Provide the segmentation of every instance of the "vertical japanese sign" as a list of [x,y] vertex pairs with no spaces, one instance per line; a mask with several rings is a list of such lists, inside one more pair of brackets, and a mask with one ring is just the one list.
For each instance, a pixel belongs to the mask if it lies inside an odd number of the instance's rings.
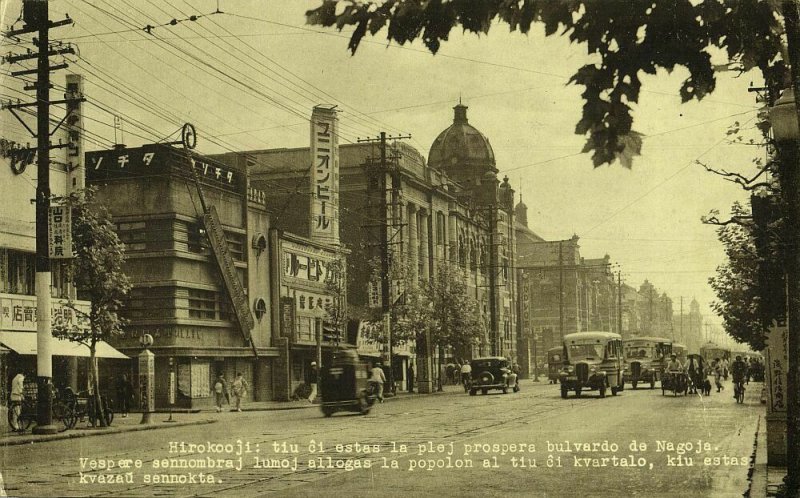
[[766,369],[769,399],[768,413],[786,412],[786,392],[788,357],[788,327],[783,323],[770,328],[767,341],[767,347],[765,351],[765,367]]
[[338,132],[336,110],[331,108],[315,107],[312,112],[311,125],[311,180],[310,239],[335,244],[339,243],[338,185],[339,177]]
[[68,141],[66,162],[68,170],[68,179],[67,192],[73,192],[85,188],[84,147],[83,118],[82,111],[83,85],[82,75],[71,74],[66,76],[66,95],[67,99],[65,127]]
[[49,257],[52,259],[67,259],[73,257],[71,230],[71,208],[63,206],[51,206],[49,210],[49,214],[48,218],[49,222],[48,232],[49,244]]

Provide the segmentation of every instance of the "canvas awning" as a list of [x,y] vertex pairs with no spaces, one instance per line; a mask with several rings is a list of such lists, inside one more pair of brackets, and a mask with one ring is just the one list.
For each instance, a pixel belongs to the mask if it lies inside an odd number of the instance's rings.
[[[22,332],[0,331],[0,344],[22,355],[37,355],[37,334],[33,332]],[[53,337],[51,344],[52,356],[90,357],[90,352],[88,347],[79,343]],[[104,342],[98,342],[96,345],[96,357],[101,358],[128,359],[129,357]]]

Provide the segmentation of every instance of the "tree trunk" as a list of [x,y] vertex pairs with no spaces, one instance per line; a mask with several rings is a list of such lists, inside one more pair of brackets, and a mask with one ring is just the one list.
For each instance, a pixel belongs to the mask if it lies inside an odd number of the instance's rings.
[[92,394],[94,401],[95,412],[94,414],[97,418],[100,427],[107,427],[108,425],[104,407],[101,401],[101,397],[99,387],[99,370],[96,355],[96,341],[93,340],[90,347],[90,359],[92,375]]
[[444,361],[444,354],[443,347],[440,343],[437,347],[438,351],[438,355],[437,376],[438,380],[437,391],[443,391],[443,387],[442,376],[444,368],[443,359]]

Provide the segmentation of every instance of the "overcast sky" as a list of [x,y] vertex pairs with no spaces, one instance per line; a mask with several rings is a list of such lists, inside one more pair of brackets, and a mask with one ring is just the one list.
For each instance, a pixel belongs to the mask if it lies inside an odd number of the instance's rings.
[[[589,155],[579,153],[585,138],[572,134],[581,111],[580,87],[565,85],[573,71],[588,61],[585,48],[558,37],[546,38],[539,28],[526,37],[497,24],[486,37],[454,31],[437,56],[430,55],[419,42],[403,47],[385,43],[385,32],[364,41],[354,57],[346,49],[348,36],[305,24],[304,12],[320,1],[218,0],[223,13],[165,26],[160,25],[217,10],[217,0],[84,0],[50,0],[51,20],[69,12],[76,25],[52,31],[51,37],[77,44],[80,55],[70,58],[70,70],[86,76],[88,149],[105,148],[116,141],[112,111],[123,121],[124,141],[129,147],[165,138],[188,120],[197,126],[199,152],[308,146],[310,110],[316,104],[339,104],[343,144],[381,132],[412,134],[410,143],[426,156],[435,136],[452,122],[452,108],[460,98],[468,108],[469,121],[490,139],[501,175],[507,174],[529,208],[529,227],[543,237],[554,240],[578,235],[584,257],[602,257],[605,253],[621,265],[625,281],[636,287],[646,278],[674,299],[676,313],[683,295],[685,309],[695,296],[706,313],[713,294],[706,282],[724,258],[713,227],[701,225],[700,217],[715,208],[727,212],[733,200],[747,201],[744,192],[694,164],[699,159],[713,166],[745,173],[753,171],[752,159],[765,153],[760,147],[731,144],[725,130],[736,121],[743,123],[745,136],[758,137],[753,129],[758,105],[747,88],[755,76],[718,73],[717,91],[702,102],[681,105],[677,90],[686,73],[682,70],[647,78],[635,116],[635,130],[645,134],[643,152],[630,171],[617,164],[594,169]],[[4,27],[19,15],[19,1],[1,1]],[[148,36],[141,28],[155,25]]]

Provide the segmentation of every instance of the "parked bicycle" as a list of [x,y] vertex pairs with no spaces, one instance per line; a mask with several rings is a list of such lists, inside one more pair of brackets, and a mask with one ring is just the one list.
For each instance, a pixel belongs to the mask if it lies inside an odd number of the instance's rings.
[[[9,427],[16,432],[25,432],[38,419],[37,394],[34,389],[28,389],[23,400],[12,400],[9,402],[8,419]],[[53,394],[51,406],[53,422],[60,422],[61,431],[73,428],[77,420],[76,414],[70,398],[59,394],[57,390],[53,387]]]

